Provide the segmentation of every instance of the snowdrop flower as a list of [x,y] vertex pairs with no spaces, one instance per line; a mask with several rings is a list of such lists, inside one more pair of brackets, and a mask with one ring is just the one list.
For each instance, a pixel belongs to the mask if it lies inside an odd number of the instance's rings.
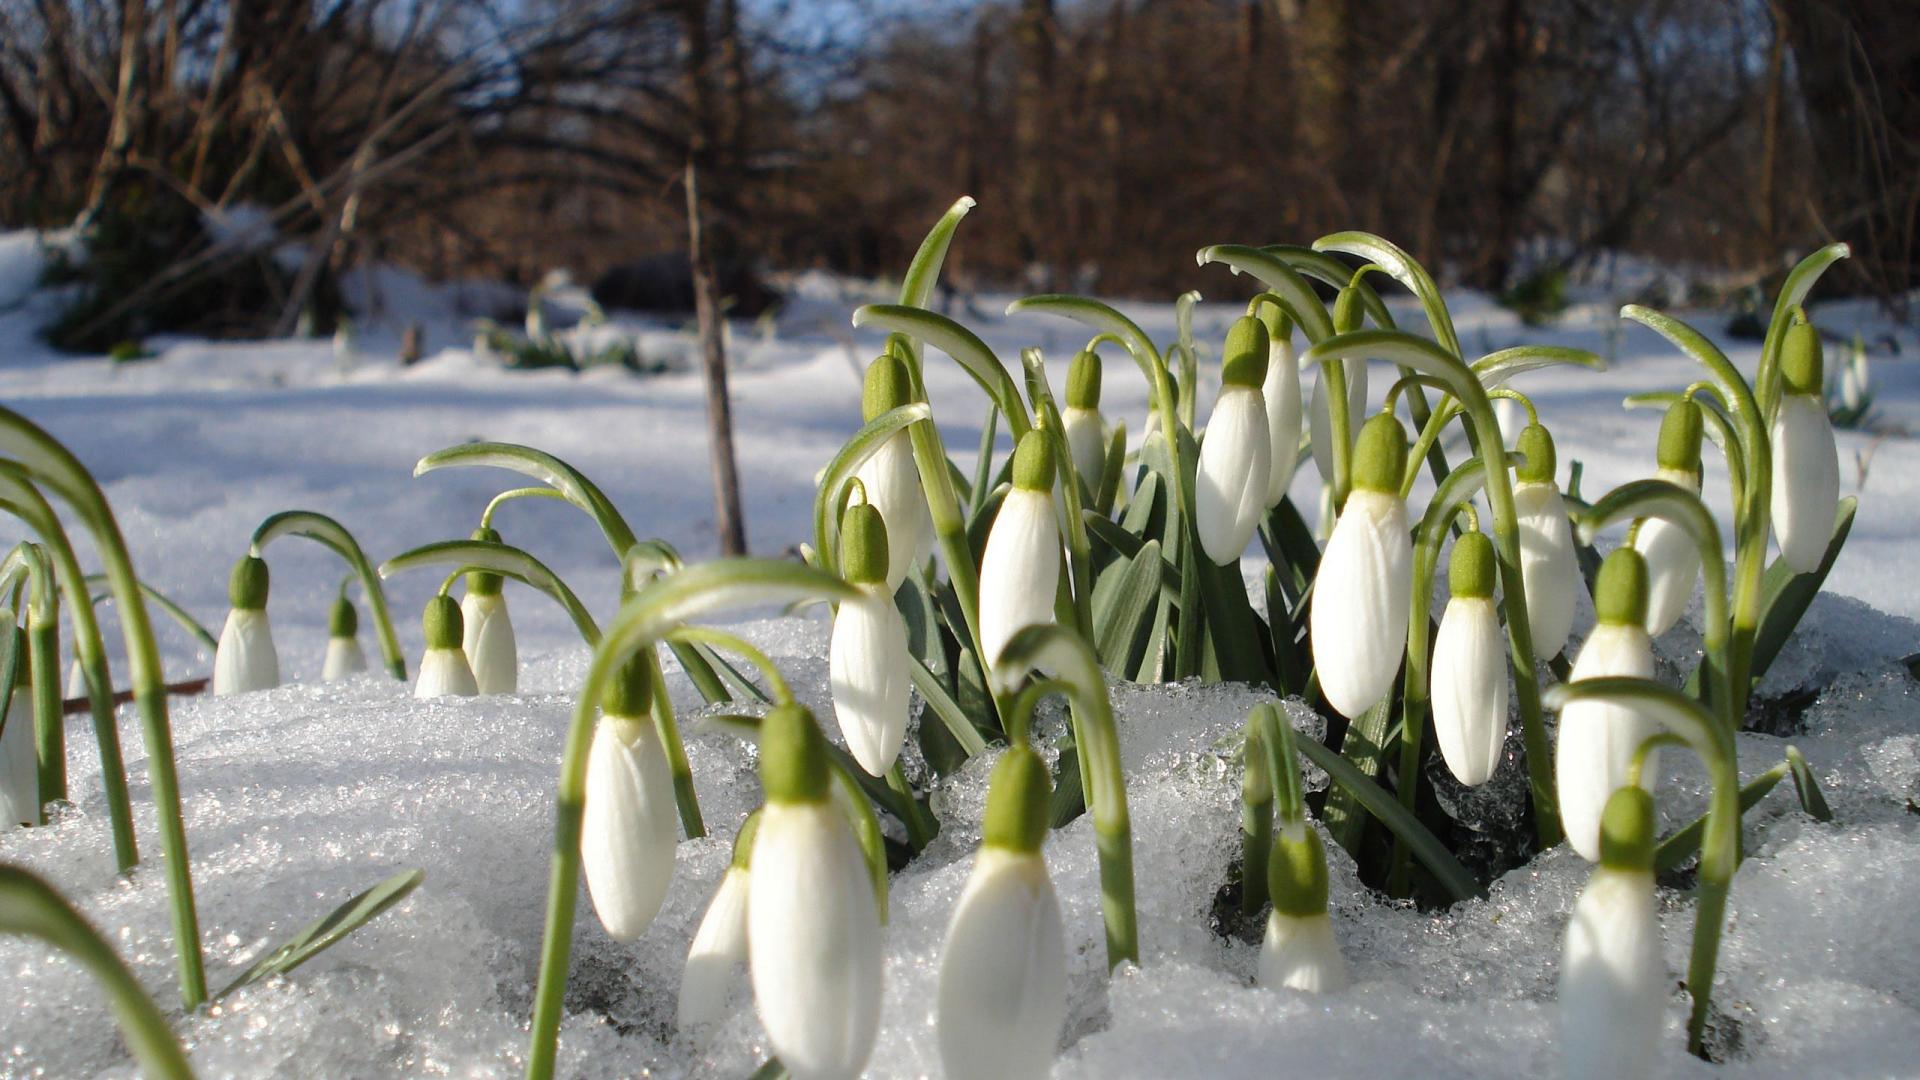
[[1576,591],[1581,581],[1574,538],[1566,505],[1555,482],[1556,457],[1553,439],[1545,427],[1532,423],[1521,431],[1516,448],[1526,459],[1517,469],[1513,495],[1520,552],[1520,567],[1534,656],[1542,661],[1558,655],[1565,647],[1574,620]]
[[214,694],[223,695],[275,688],[280,682],[278,662],[266,610],[269,585],[268,567],[264,560],[250,555],[237,561],[230,577],[229,591],[231,608],[217,645],[213,681]]
[[1270,445],[1269,480],[1264,505],[1269,510],[1285,496],[1297,463],[1302,415],[1299,367],[1292,341],[1291,321],[1276,309],[1268,307],[1265,317],[1269,343],[1266,372],[1261,391],[1266,405]]
[[1099,410],[1102,372],[1098,356],[1089,350],[1075,356],[1069,367],[1066,396],[1066,407],[1062,414],[1063,425],[1073,467],[1089,492],[1098,495],[1103,480],[1107,444],[1103,418]]
[[1570,1080],[1628,1080],[1651,1076],[1668,987],[1653,875],[1654,833],[1653,804],[1650,795],[1635,786],[1616,791],[1606,804],[1600,844],[1600,862],[1576,902],[1567,930],[1559,979],[1563,1073]]
[[1863,414],[1873,395],[1870,371],[1864,343],[1857,333],[1851,348],[1849,361],[1842,372],[1840,383],[1840,399],[1842,407],[1857,418]]
[[[466,593],[460,605],[463,622],[462,651],[467,657],[479,694],[513,694],[517,689],[518,668],[515,636],[502,589],[501,575],[484,572],[471,572],[466,575]],[[472,534],[473,540],[499,542],[499,533],[483,526]]]
[[1268,866],[1269,889],[1273,905],[1258,961],[1259,982],[1269,989],[1285,988],[1310,993],[1340,992],[1351,982],[1327,913],[1328,885],[1324,846],[1319,834],[1303,821],[1280,825]]
[[998,679],[1012,676],[999,674],[999,658],[1009,640],[1024,627],[1051,622],[1061,561],[1060,536],[1051,498],[1055,469],[1053,446],[1045,434],[1037,429],[1024,434],[1016,449],[1012,467],[1013,486],[1003,501],[989,533],[981,564],[979,604],[980,633],[989,671]]
[[337,681],[366,670],[367,662],[357,638],[358,616],[353,605],[344,595],[336,600],[330,616],[329,638],[324,659],[322,677],[325,682]]
[[841,534],[841,572],[861,595],[841,602],[833,622],[829,651],[831,692],[835,713],[849,749],[862,768],[873,776],[883,776],[896,760],[905,738],[909,709],[909,663],[906,626],[883,579],[889,563],[887,530],[880,513],[870,504],[848,506]]
[[623,943],[633,941],[647,928],[659,910],[674,872],[678,819],[668,758],[653,721],[652,684],[648,653],[636,653],[615,675],[606,693],[589,752],[580,843],[585,880],[594,909],[610,937]]
[[428,603],[423,613],[423,628],[426,645],[414,691],[416,698],[430,698],[440,696],[475,696],[479,691],[469,663],[461,647],[463,623],[459,605],[446,595],[437,593]]
[[1264,508],[1270,480],[1272,445],[1263,391],[1269,348],[1267,329],[1257,318],[1242,315],[1229,329],[1223,351],[1222,384],[1200,446],[1194,488],[1195,525],[1203,551],[1216,566],[1237,563],[1252,537]]
[[[869,503],[876,508],[887,525],[890,543],[886,585],[889,592],[897,589],[912,566],[930,552],[934,532],[907,430],[900,430],[888,438],[856,471]],[[890,353],[877,358],[867,369],[863,394],[863,416],[867,422],[911,401],[911,389],[905,363]]]
[[1500,763],[1506,733],[1508,696],[1506,654],[1493,598],[1495,559],[1492,543],[1482,532],[1462,533],[1452,550],[1449,574],[1451,597],[1440,622],[1432,658],[1431,697],[1434,728],[1443,757],[1454,777],[1469,787],[1488,781]]
[[732,860],[707,908],[691,944],[678,997],[676,1020],[678,1028],[684,1031],[720,1019],[736,969],[748,959],[747,910],[751,851],[762,813],[757,810],[744,821],[734,841]]
[[[1631,707],[1595,701],[1578,701],[1562,709],[1556,751],[1556,780],[1563,826],[1572,849],[1591,862],[1601,857],[1601,819],[1610,795],[1626,783],[1634,755],[1642,742],[1658,731],[1658,725]],[[1604,677],[1653,677],[1654,665],[1646,622],[1648,566],[1636,549],[1624,546],[1607,555],[1596,578],[1595,599],[1599,623],[1584,644],[1571,671],[1572,681]],[[1657,773],[1657,750],[1647,753],[1639,784],[1651,792]]]
[[[1331,408],[1326,397],[1328,382],[1323,368],[1315,384],[1309,407],[1310,450],[1323,484],[1331,486],[1333,478]],[[1367,363],[1349,361],[1342,366],[1347,386],[1350,436],[1357,441],[1360,419],[1364,414],[1367,395]],[[1360,329],[1362,313],[1357,290],[1350,287],[1342,290],[1336,301],[1334,319],[1336,332],[1343,333]]]
[[1798,574],[1818,568],[1832,534],[1839,496],[1838,456],[1831,423],[1823,397],[1823,356],[1817,332],[1810,323],[1798,322],[1787,331],[1780,359],[1782,394],[1771,432],[1772,464],[1771,518],[1782,560]]
[[1320,684],[1329,703],[1344,716],[1356,718],[1384,698],[1389,691],[1405,650],[1411,594],[1412,558],[1408,515],[1398,492],[1408,452],[1408,438],[1398,418],[1384,412],[1367,421],[1362,428],[1353,466],[1353,488],[1323,553],[1309,616],[1311,646]]
[[942,950],[936,1015],[940,1051],[946,1075],[954,1080],[1024,1080],[1048,1076],[1067,1009],[1066,951],[1061,908],[1040,851],[1048,829],[1049,782],[1045,763],[1026,745],[1008,749],[992,771],[982,844],[950,922]]
[[[1633,547],[1645,557],[1648,577],[1646,629],[1654,637],[1664,633],[1678,621],[1690,599],[1701,570],[1698,548],[1690,535],[1681,527],[1660,517],[1639,521]],[[1672,404],[1663,420],[1657,452],[1657,477],[1698,495],[1701,487],[1701,446],[1703,423],[1699,405],[1689,399]]]
[[798,1080],[850,1080],[864,1070],[877,1034],[882,988],[881,930],[872,877],[848,821],[832,800],[827,745],[811,714],[801,706],[789,704],[774,708],[763,720],[760,735],[760,773],[767,800],[752,848],[747,910],[751,982],[759,1016],[775,1054]]
[[39,819],[38,763],[32,709],[26,634],[14,629],[0,627],[0,632],[16,633],[16,674],[5,711],[4,727],[0,729],[0,830],[33,823]]

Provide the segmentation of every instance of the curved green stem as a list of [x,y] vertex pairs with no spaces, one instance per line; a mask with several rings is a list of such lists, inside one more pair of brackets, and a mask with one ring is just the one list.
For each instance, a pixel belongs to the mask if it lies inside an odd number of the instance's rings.
[[194,905],[188,853],[163,672],[156,643],[124,539],[98,483],[72,453],[36,425],[11,410],[0,408],[0,453],[16,459],[37,483],[46,485],[72,505],[92,535],[118,603],[137,709],[141,716],[149,754],[149,772],[168,877],[182,1001],[186,1009],[198,1008],[207,998],[197,912]]
[[681,626],[676,628],[664,636],[663,640],[689,643],[705,644],[731,651],[745,659],[759,670],[767,679],[774,697],[774,704],[792,703],[794,699],[791,689],[779,669],[763,651],[738,635],[710,627]]
[[334,519],[312,511],[290,510],[275,514],[264,520],[254,533],[251,544],[251,554],[260,558],[273,540],[284,535],[300,536],[316,541],[342,558],[359,577],[372,614],[382,652],[390,672],[395,679],[405,681],[407,677],[405,660],[395,633],[379,576],[353,536]]
[[1661,731],[1645,738],[1635,749],[1630,761],[1623,787],[1641,786],[1647,762],[1653,752],[1665,746],[1686,746],[1686,739],[1671,731]]
[[823,472],[814,501],[814,518],[816,553],[820,565],[831,572],[837,570],[839,513],[838,503],[860,467],[899,431],[918,421],[931,420],[930,407],[924,402],[913,402],[896,408],[863,425],[835,455]]
[[565,500],[566,496],[554,488],[542,486],[528,486],[506,490],[492,498],[482,512],[479,523],[481,528],[491,528],[493,519],[499,508],[507,502],[524,498],[548,498]]
[[476,442],[450,447],[425,456],[414,467],[415,478],[447,467],[494,467],[510,470],[540,481],[558,491],[563,498],[594,518],[618,559],[637,541],[635,534],[605,494],[583,474],[559,458],[540,450],[516,444],[493,442]]
[[1822,248],[1807,256],[1789,273],[1777,298],[1764,341],[1759,368],[1756,374],[1757,400],[1763,414],[1770,422],[1776,412],[1780,396],[1779,357],[1790,322],[1788,312],[1801,305],[1819,278],[1836,262],[1851,255],[1850,247],[1844,243],[1835,243]]
[[565,610],[588,646],[594,646],[600,639],[600,628],[576,595],[561,578],[530,554],[519,548],[499,542],[472,540],[451,540],[427,544],[395,556],[378,567],[378,576],[383,579],[407,570],[430,566],[451,567],[448,583],[469,572],[484,571],[511,578],[546,594]]

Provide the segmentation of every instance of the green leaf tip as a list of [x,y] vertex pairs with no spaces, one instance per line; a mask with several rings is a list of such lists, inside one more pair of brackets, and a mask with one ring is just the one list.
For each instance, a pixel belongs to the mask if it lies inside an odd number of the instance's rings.
[[604,716],[630,719],[641,719],[651,715],[653,702],[653,684],[651,646],[634,651],[613,674],[602,694],[601,707]]
[[1657,463],[1662,468],[1697,474],[1701,467],[1701,450],[1704,431],[1704,420],[1697,402],[1688,396],[1670,405],[1662,421],[1657,450]]
[[1259,389],[1264,383],[1268,361],[1269,339],[1267,328],[1257,317],[1241,315],[1229,328],[1223,348],[1222,378],[1224,384]]
[[1653,800],[1651,795],[1638,785],[1629,784],[1616,790],[1609,798],[1603,811],[1600,839],[1600,860],[1602,865],[1611,869],[1626,871],[1647,872],[1652,869],[1656,844]]
[[1524,428],[1516,441],[1516,451],[1526,459],[1515,470],[1519,481],[1529,483],[1552,483],[1557,471],[1557,461],[1555,445],[1550,432],[1543,426],[1537,423],[1531,423]]
[[1489,599],[1493,592],[1495,568],[1495,553],[1491,540],[1482,532],[1470,531],[1462,534],[1453,545],[1449,566],[1449,584],[1452,595],[1456,598]]
[[1629,546],[1622,546],[1609,553],[1603,561],[1595,579],[1594,598],[1598,620],[1602,624],[1637,625],[1645,622],[1648,599],[1648,572],[1645,560],[1641,553]]
[[1048,830],[1051,787],[1046,764],[1031,748],[1017,745],[1007,751],[992,769],[983,825],[983,845],[1026,854],[1038,852]]
[[1781,348],[1779,368],[1785,393],[1819,395],[1824,391],[1824,370],[1823,349],[1818,332],[1810,322],[1796,319],[1786,332]]
[[245,610],[264,610],[267,604],[269,589],[269,570],[266,562],[258,557],[249,554],[237,561],[230,575],[229,590],[230,603],[233,608]]
[[1015,488],[1032,491],[1048,492],[1052,489],[1055,471],[1054,449],[1050,438],[1042,431],[1034,429],[1023,435],[1018,443],[1012,465],[1012,480]]
[[1091,351],[1082,351],[1076,355],[1069,365],[1066,392],[1067,408],[1094,410],[1099,408],[1102,386],[1102,368],[1097,354]]
[[1367,420],[1360,430],[1352,468],[1353,488],[1379,492],[1397,493],[1405,471],[1409,441],[1404,425],[1391,413],[1380,413]]
[[422,618],[423,632],[427,649],[461,649],[464,629],[463,618],[458,603],[445,594],[437,594],[426,603]]
[[884,582],[890,558],[887,530],[881,514],[877,508],[867,502],[848,506],[842,522],[840,564],[846,580],[855,584],[868,584]]
[[1282,828],[1277,832],[1268,867],[1268,886],[1275,912],[1296,917],[1325,915],[1328,902],[1328,880],[1324,844],[1317,831],[1306,824]]
[[863,420],[869,422],[893,409],[906,404],[911,400],[911,385],[905,363],[890,349],[871,363],[867,369],[864,382],[862,402]]
[[810,711],[796,703],[774,707],[762,721],[759,741],[761,781],[769,804],[796,804],[819,803],[828,799],[831,783],[831,764],[826,741]]

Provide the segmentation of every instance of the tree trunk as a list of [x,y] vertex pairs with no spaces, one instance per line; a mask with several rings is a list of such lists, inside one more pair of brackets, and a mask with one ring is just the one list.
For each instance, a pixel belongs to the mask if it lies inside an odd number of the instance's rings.
[[1058,226],[1053,213],[1051,124],[1056,28],[1052,0],[1022,0],[1015,35],[1017,51],[1014,128],[1020,257],[1025,261],[1045,263],[1057,254],[1045,240]]

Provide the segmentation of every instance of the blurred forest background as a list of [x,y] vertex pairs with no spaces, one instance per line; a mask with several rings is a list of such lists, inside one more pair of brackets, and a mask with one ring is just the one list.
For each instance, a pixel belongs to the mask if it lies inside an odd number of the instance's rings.
[[[369,259],[396,262],[435,276],[532,281],[559,265],[587,281],[634,264],[685,266],[690,208],[698,207],[723,291],[740,311],[752,308],[754,267],[897,275],[929,223],[959,193],[978,197],[977,225],[948,267],[959,287],[1055,288],[1162,297],[1193,284],[1192,251],[1205,243],[1303,241],[1337,228],[1366,228],[1396,239],[1453,281],[1502,292],[1627,251],[1700,270],[1730,290],[1780,274],[1795,254],[1837,237],[1856,245],[1836,279],[1897,306],[1920,284],[1920,1],[1906,0],[280,0],[0,0],[0,228],[86,223],[101,294],[171,311],[203,332],[289,332],[302,314],[330,321],[339,276]],[[278,237],[305,239],[308,257],[295,273],[202,223],[208,209],[263,209]]]

